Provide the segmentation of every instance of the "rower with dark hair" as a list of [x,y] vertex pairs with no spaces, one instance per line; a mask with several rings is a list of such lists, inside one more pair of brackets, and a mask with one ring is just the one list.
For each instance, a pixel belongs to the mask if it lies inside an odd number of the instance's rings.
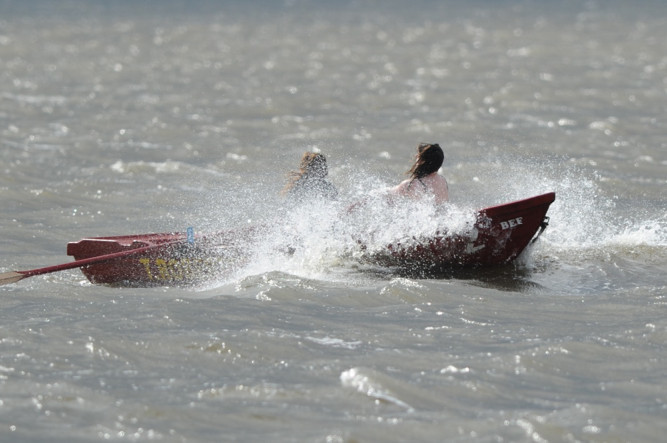
[[391,194],[403,196],[414,199],[421,199],[427,197],[433,198],[436,204],[447,202],[449,198],[447,181],[438,172],[444,161],[444,154],[441,148],[438,144],[433,144],[421,143],[417,149],[417,153],[414,164],[407,173],[410,177],[402,182],[398,185],[390,190]]

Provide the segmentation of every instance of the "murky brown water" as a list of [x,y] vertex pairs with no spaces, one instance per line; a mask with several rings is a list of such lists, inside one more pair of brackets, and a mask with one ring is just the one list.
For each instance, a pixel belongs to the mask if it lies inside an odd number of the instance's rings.
[[[409,441],[658,441],[665,431],[667,364],[665,358],[666,207],[667,6],[659,2],[477,2],[464,6],[438,2],[341,2],[208,2],[133,2],[0,2],[0,251],[0,270],[29,269],[68,261],[64,245],[81,237],[184,230],[188,225],[204,232],[269,221],[303,241],[300,252],[288,258],[276,254],[276,233],[253,249],[253,260],[234,275],[223,275],[199,288],[119,289],[90,285],[77,270],[28,279],[0,288],[0,440],[7,441]],[[305,149],[325,152],[344,204],[401,179],[420,141],[439,142],[446,152],[445,174],[456,208],[477,208],[551,191],[557,194],[547,232],[516,266],[462,274],[439,280],[410,279],[358,266],[345,255],[345,243],[328,229],[336,213],[320,207],[289,215],[281,212],[280,190]],[[413,229],[429,221],[428,211],[396,217],[393,229]]]

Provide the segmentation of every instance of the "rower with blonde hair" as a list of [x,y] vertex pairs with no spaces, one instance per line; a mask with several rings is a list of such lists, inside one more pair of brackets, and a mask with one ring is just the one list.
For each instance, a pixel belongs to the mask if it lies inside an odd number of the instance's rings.
[[319,153],[311,152],[307,152],[303,154],[300,164],[299,170],[290,172],[288,183],[283,192],[290,201],[303,202],[307,200],[334,200],[338,197],[338,192],[335,186],[330,182],[326,178],[328,174],[328,169],[325,156]]

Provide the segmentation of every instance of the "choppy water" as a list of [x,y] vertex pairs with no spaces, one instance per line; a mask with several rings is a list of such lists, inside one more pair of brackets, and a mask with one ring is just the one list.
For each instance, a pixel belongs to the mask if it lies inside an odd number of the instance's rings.
[[[253,261],[233,275],[224,275],[198,288],[119,289],[90,285],[77,269],[28,279],[0,289],[0,441],[660,441],[667,428],[666,274],[667,270],[667,122],[667,6],[662,2],[371,2],[281,2],[22,2],[0,1],[0,228],[0,270],[29,269],[68,261],[64,244],[82,237],[182,230],[191,225],[200,233],[267,222],[273,224],[266,242],[253,248]],[[445,174],[455,207],[468,210],[555,190],[549,229],[516,265],[443,279],[411,279],[361,268],[345,255],[345,243],[328,229],[338,214],[330,208],[315,208],[292,214],[281,212],[280,189],[304,150],[319,149],[328,156],[332,178],[346,203],[400,180],[419,141],[439,142],[446,151]],[[395,231],[428,228],[433,216],[424,208],[395,219]],[[290,259],[276,255],[274,245],[298,239],[303,247]]]

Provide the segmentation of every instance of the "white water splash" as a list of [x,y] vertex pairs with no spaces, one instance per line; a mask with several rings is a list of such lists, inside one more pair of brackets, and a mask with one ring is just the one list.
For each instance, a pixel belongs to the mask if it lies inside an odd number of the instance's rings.
[[[528,249],[517,264],[533,269],[535,263],[531,258],[534,248],[542,259],[555,256],[576,262],[585,256],[606,254],[609,248],[631,249],[637,246],[665,246],[665,217],[633,220],[616,216],[616,198],[605,194],[604,184],[594,172],[588,172],[558,159],[536,162],[499,155],[496,161],[480,165],[481,178],[473,186],[483,186],[483,190],[468,185],[452,186],[453,202],[439,208],[427,202],[403,201],[393,205],[386,197],[387,187],[383,179],[348,168],[337,170],[336,181],[351,184],[341,195],[341,200],[336,202],[314,202],[300,206],[286,206],[276,191],[240,188],[223,196],[229,203],[218,203],[217,207],[236,207],[235,213],[217,221],[228,227],[235,222],[261,226],[262,234],[248,243],[246,249],[251,259],[232,276],[220,276],[222,282],[238,281],[249,276],[276,271],[307,278],[327,280],[350,280],[349,272],[359,266],[360,255],[384,250],[390,244],[397,242],[408,244],[415,239],[432,236],[437,232],[464,233],[474,222],[477,211],[485,206],[496,205],[552,191],[556,192],[556,200],[549,209],[550,224],[540,242]],[[247,209],[250,215],[245,220],[242,211]]]

